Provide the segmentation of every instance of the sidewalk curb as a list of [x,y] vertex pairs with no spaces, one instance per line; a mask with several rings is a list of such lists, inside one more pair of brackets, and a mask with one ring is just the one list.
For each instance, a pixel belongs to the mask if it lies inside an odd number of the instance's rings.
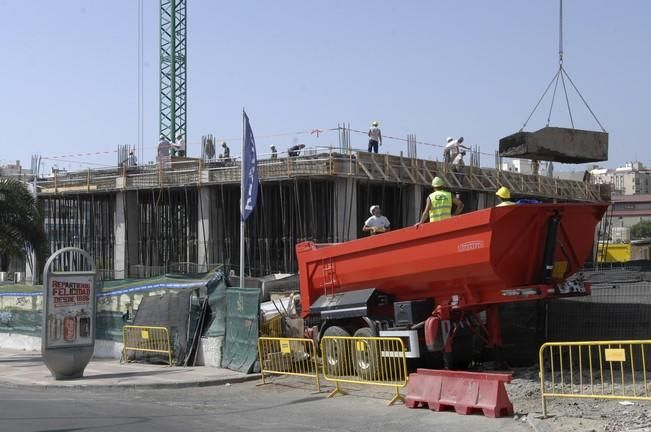
[[127,390],[148,389],[174,389],[200,387],[218,386],[222,385],[246,382],[260,379],[260,374],[251,374],[243,377],[222,378],[199,381],[178,382],[168,383],[154,383],[132,384],[128,383],[118,384],[68,384],[75,380],[60,381],[56,381],[46,384],[37,383],[27,384],[19,384],[0,381],[0,387],[15,389],[51,389],[64,390],[68,389],[99,390],[108,390],[123,389]]

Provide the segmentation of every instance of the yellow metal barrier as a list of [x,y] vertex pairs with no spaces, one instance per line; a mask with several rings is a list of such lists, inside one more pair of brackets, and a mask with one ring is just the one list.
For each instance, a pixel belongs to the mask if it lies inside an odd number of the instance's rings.
[[135,351],[155,353],[167,354],[169,366],[172,366],[172,353],[169,332],[166,327],[136,326],[125,325],[123,328],[123,339],[124,345],[122,355],[122,359],[128,363],[128,355],[127,351]]
[[282,337],[282,331],[281,327],[282,323],[282,316],[278,315],[278,316],[262,322],[260,328],[260,335],[264,337]]
[[324,379],[335,382],[336,388],[328,397],[332,397],[338,393],[345,394],[339,383],[346,383],[395,387],[396,393],[389,403],[391,405],[399,400],[404,402],[404,398],[400,393],[400,389],[406,386],[408,378],[405,346],[401,338],[378,337],[348,337],[326,336],[321,340]]
[[312,339],[299,338],[260,337],[258,340],[258,347],[262,384],[265,384],[265,374],[287,375],[302,376],[314,378],[316,387],[316,390],[320,392],[320,382],[316,348]]
[[651,340],[629,340],[621,341],[570,342],[546,343],[541,346],[539,353],[540,379],[543,415],[547,415],[546,399],[551,397],[568,398],[590,398],[609,399],[650,400],[649,387],[651,383],[647,382],[646,360],[647,354],[651,348]]

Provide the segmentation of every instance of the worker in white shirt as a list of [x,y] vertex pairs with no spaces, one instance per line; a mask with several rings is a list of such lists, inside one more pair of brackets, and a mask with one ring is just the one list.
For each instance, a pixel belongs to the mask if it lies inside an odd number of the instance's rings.
[[381,209],[379,205],[372,205],[369,210],[371,215],[365,222],[363,227],[363,231],[367,232],[371,235],[388,231],[390,230],[390,222],[385,216],[381,214]]
[[462,149],[455,157],[452,163],[454,170],[457,171],[461,170],[465,165],[463,158],[465,156],[466,152]]
[[471,149],[463,144],[464,140],[463,136],[455,140],[451,137],[448,137],[446,145],[444,149],[444,159],[446,163],[449,163],[455,159],[459,153],[463,150],[469,150]]
[[378,121],[373,121],[371,127],[368,132],[369,141],[368,146],[368,152],[373,152],[378,153],[378,146],[382,146],[382,136],[380,128],[378,126]]
[[175,148],[178,156],[183,157],[187,156],[186,155],[186,142],[182,134],[183,133],[178,132],[176,137],[176,141],[174,145]]

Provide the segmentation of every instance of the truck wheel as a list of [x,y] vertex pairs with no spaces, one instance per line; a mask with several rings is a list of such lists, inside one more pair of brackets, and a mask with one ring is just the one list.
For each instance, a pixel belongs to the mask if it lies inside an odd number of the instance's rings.
[[445,369],[454,370],[467,370],[472,363],[474,350],[474,334],[469,330],[465,328],[460,328],[457,332],[452,343],[452,353],[444,353],[444,359]]
[[[365,340],[363,341],[356,341],[354,349],[354,366],[358,376],[364,380],[372,380],[377,378],[378,371],[380,370],[379,361],[380,360],[378,346],[377,342],[372,340]],[[367,338],[375,337],[373,332],[369,327],[364,327],[359,329],[354,333],[354,337]]]
[[[347,345],[345,341],[335,340],[328,344],[328,346],[322,354],[326,373],[331,376],[338,376],[347,375],[350,369],[348,363],[347,352]],[[324,331],[323,336],[346,337],[350,337],[350,334],[344,329],[338,326],[331,326]]]

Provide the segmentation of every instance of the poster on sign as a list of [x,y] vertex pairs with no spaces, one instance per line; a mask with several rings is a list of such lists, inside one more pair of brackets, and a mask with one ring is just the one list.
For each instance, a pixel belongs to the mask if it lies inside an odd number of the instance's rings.
[[46,319],[47,347],[62,347],[86,345],[93,343],[92,317],[94,313],[95,301],[95,293],[92,275],[60,275],[52,274],[47,287],[50,300],[47,304]]

